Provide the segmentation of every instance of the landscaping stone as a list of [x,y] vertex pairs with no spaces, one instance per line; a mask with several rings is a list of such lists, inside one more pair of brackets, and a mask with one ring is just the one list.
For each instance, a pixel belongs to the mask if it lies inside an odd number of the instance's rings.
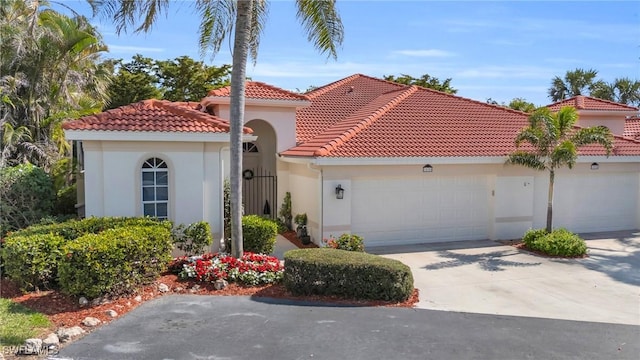
[[63,343],[68,341],[75,337],[76,337],[85,333],[85,329],[84,331],[80,326],[75,326],[70,328],[66,328],[62,327],[58,329],[56,333],[59,339],[59,341]]
[[200,287],[200,285],[196,284],[192,286],[192,288],[188,291],[191,293],[195,293],[199,291]]
[[214,288],[217,290],[221,290],[227,287],[228,286],[228,282],[226,280],[222,279],[217,279],[214,284]]
[[42,345],[44,347],[51,349],[51,347],[56,347],[58,346],[60,342],[59,337],[55,333],[51,333],[43,340]]
[[105,314],[112,318],[114,318],[118,316],[118,313],[114,310],[110,309],[105,311]]
[[16,354],[21,355],[36,355],[41,353],[42,345],[42,340],[37,338],[26,339],[24,345],[20,347],[16,353]]
[[139,295],[137,295],[134,299],[134,301],[139,302],[143,301],[142,300],[142,297]]
[[174,292],[183,292],[184,290],[184,288],[182,287],[176,287],[175,289],[174,287]]
[[94,317],[86,317],[82,322],[83,325],[89,327],[94,327],[100,324],[101,322],[100,320]]
[[169,291],[170,290],[169,286],[163,283],[160,283],[158,286],[158,291],[162,293],[165,293]]
[[89,304],[88,298],[87,300],[85,297],[80,297],[79,300],[79,304],[82,308],[83,307]]

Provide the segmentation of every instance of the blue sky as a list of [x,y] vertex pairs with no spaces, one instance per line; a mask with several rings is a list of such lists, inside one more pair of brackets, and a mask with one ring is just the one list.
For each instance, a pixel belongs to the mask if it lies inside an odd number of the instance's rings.
[[[257,64],[248,66],[248,75],[254,80],[293,90],[323,85],[355,73],[375,76],[407,74],[417,77],[426,74],[442,79],[452,78],[452,86],[458,89],[458,95],[482,101],[491,98],[500,102],[522,97],[538,105],[550,103],[546,93],[552,78],[575,68],[596,69],[603,80],[611,81],[618,77],[640,78],[640,1],[567,1],[468,1],[337,1],[345,30],[345,39],[336,61],[318,53],[307,40],[295,16],[293,1],[270,1],[270,13],[261,44]],[[113,24],[107,19],[94,19],[110,49],[109,57],[129,59],[136,53],[163,60],[185,55],[219,66],[231,62],[228,40],[215,58],[200,58],[197,43],[198,20],[189,1],[174,1],[168,16],[162,17],[152,31],[146,34],[115,34]],[[88,15],[88,7],[84,1],[65,1],[66,5]]]

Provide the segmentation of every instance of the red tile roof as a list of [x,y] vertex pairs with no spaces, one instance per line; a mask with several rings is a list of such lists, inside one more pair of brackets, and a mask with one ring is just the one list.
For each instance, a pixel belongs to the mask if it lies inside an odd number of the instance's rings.
[[[528,124],[528,114],[510,109],[464,98],[417,86],[405,86],[357,74],[307,93],[313,105],[297,111],[297,138],[299,145],[283,152],[284,156],[329,157],[450,157],[503,156],[515,150],[514,140],[518,132]],[[616,136],[615,145],[617,155],[640,155],[640,143]],[[581,148],[581,155],[604,155],[604,151],[599,145]]]
[[[270,85],[261,82],[247,81],[245,84],[245,94],[246,98],[276,100],[290,100],[305,101],[309,99],[304,95],[292,92]],[[223,88],[211,90],[207,96],[224,97],[230,97],[230,86],[228,86]]]
[[640,117],[635,117],[627,119],[626,118],[623,136],[640,140]]
[[[171,102],[164,100],[151,99],[124,106],[97,114],[83,117],[77,120],[65,122],[62,127],[66,130],[113,131],[173,132],[217,133],[229,132],[229,122],[220,118],[202,111],[200,103],[190,102]],[[243,133],[253,133],[251,129],[245,127]]]
[[557,111],[564,106],[572,106],[579,110],[603,110],[605,111],[610,110],[628,111],[639,110],[636,108],[631,106],[610,101],[586,96],[577,96],[560,101],[547,106],[549,108],[553,111]]

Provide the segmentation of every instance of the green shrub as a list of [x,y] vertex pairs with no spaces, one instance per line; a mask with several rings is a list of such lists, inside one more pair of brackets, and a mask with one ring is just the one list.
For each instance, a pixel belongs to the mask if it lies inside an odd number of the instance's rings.
[[539,251],[552,256],[577,257],[586,255],[587,247],[585,241],[575,234],[563,228],[554,230],[550,233],[540,237],[529,245],[526,246],[533,250]]
[[353,234],[348,234],[346,233],[341,235],[338,239],[331,237],[327,243],[327,246],[331,248],[349,251],[364,252],[364,245],[363,238],[357,235]]
[[139,286],[154,281],[166,267],[171,258],[172,247],[170,230],[162,225],[157,226],[134,226],[110,229],[98,234],[87,234],[73,241],[67,242],[63,249],[63,257],[58,269],[60,286],[65,293],[78,296],[82,295],[92,298],[104,295],[116,295],[131,292]]
[[546,229],[542,228],[544,229],[529,229],[525,234],[522,239],[524,243],[527,247],[531,247],[533,243],[535,243],[538,239],[547,234]]
[[185,252],[189,256],[203,253],[207,247],[210,247],[213,241],[209,224],[203,221],[190,224],[185,227],[182,223],[172,231],[174,240],[173,241],[177,248]]
[[65,241],[61,236],[50,234],[39,234],[30,236],[11,236],[6,238],[0,253],[3,261],[5,274],[23,289],[28,290],[52,287],[56,278],[58,265],[62,255],[61,248]]
[[42,169],[30,164],[24,164],[13,167],[7,167],[0,170],[0,218],[0,236],[10,231],[23,228],[36,223],[42,218],[52,213],[55,200],[55,194],[52,181],[49,175]]
[[289,291],[296,295],[335,295],[348,298],[396,301],[404,301],[412,295],[414,289],[412,273],[409,267],[399,261],[370,254],[326,248],[306,249],[291,250],[285,253],[285,261],[284,284]]
[[291,194],[290,192],[286,192],[285,196],[281,205],[279,213],[278,212],[279,218],[288,230],[292,230],[292,213]]
[[78,185],[75,184],[65,187],[64,187],[57,192],[55,204],[53,212],[58,215],[68,215],[78,213],[75,206],[77,201],[77,186]]
[[243,247],[244,251],[263,254],[268,254],[272,253],[275,247],[278,226],[275,221],[263,218],[256,215],[248,215],[243,217],[242,221],[243,241]]

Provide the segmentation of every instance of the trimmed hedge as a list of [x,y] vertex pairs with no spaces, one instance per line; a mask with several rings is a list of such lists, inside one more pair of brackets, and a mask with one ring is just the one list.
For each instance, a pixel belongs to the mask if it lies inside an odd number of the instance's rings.
[[30,236],[13,236],[6,238],[1,251],[4,267],[5,274],[24,290],[28,290],[46,288],[52,287],[55,282],[58,264],[62,254],[61,248],[66,240],[62,236],[51,234],[37,234]]
[[139,286],[153,281],[164,270],[171,259],[172,244],[170,230],[164,227],[134,226],[106,230],[99,234],[88,234],[66,244],[63,248],[63,257],[58,270],[60,287],[65,293],[78,296],[82,295],[92,298],[106,294],[115,295],[131,292]]
[[296,295],[335,295],[347,298],[395,301],[404,301],[412,295],[414,289],[413,278],[410,268],[406,265],[399,261],[365,253],[325,248],[291,250],[285,253],[284,285],[292,293]]
[[243,244],[243,250],[249,252],[260,254],[270,254],[274,251],[278,229],[278,226],[275,221],[255,215],[247,215],[242,218]]
[[545,229],[530,230],[525,233],[523,240],[527,248],[553,256],[574,257],[578,257],[586,255],[587,251],[587,247],[585,241],[577,235],[563,228],[553,230],[551,233],[547,233]]

